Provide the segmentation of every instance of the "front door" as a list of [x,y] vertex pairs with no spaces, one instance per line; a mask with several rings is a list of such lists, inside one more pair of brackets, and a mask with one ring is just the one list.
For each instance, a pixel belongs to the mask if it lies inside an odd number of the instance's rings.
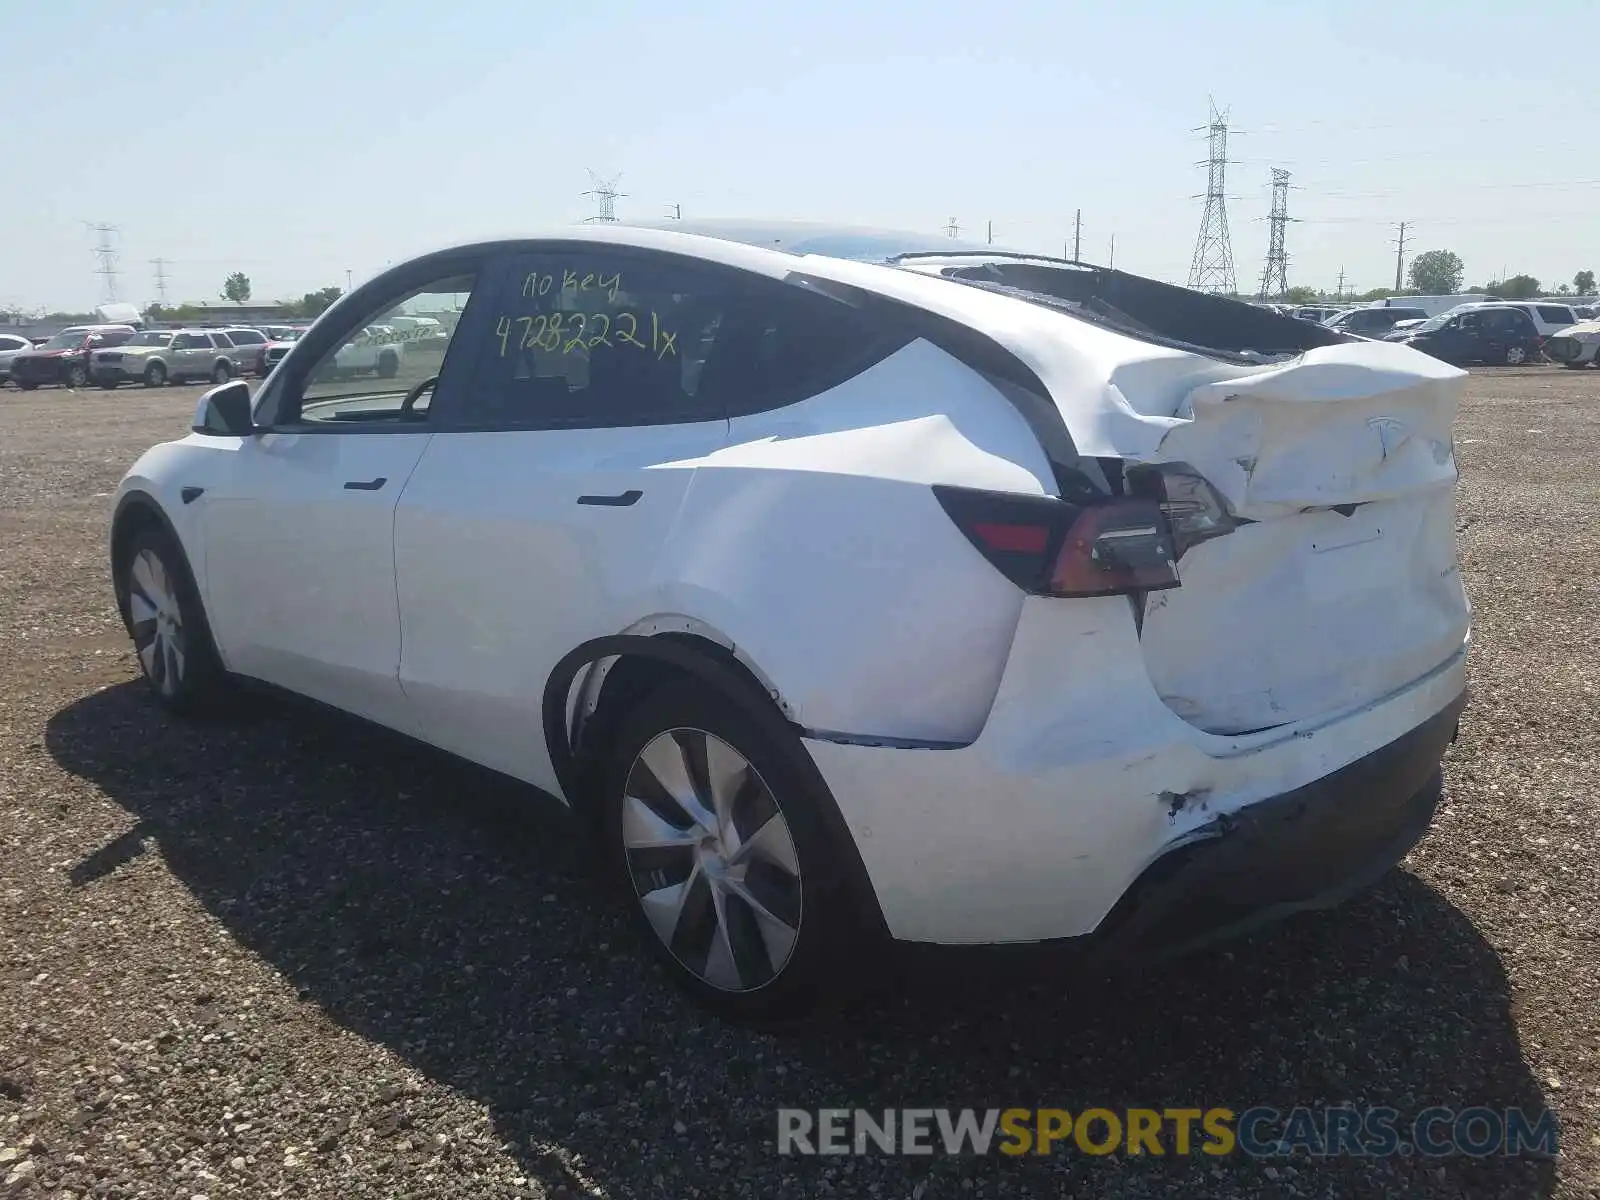
[[445,387],[446,348],[417,356],[395,379],[346,378],[334,366],[336,355],[380,313],[466,304],[473,280],[454,271],[447,277],[417,285],[402,277],[398,293],[376,298],[376,307],[308,337],[258,403],[258,418],[269,430],[242,442],[224,483],[203,497],[209,610],[219,647],[229,668],[405,731],[412,731],[410,710],[397,678],[401,633],[394,585],[394,507],[433,435],[427,416],[434,386]]

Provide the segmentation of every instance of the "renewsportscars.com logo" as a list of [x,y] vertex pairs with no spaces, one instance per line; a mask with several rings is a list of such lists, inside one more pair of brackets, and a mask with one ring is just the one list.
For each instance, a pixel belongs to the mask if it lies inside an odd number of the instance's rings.
[[1431,1107],[1405,1122],[1394,1108],[1335,1107],[1282,1110],[1271,1108],[1088,1108],[1076,1113],[1060,1108],[956,1109],[780,1109],[777,1115],[777,1150],[784,1155],[986,1155],[994,1152],[1014,1156],[1077,1152],[1089,1155],[1187,1155],[1283,1157],[1298,1153],[1316,1157],[1449,1156],[1556,1156],[1559,1129],[1553,1112],[1544,1109],[1531,1116],[1520,1109]]

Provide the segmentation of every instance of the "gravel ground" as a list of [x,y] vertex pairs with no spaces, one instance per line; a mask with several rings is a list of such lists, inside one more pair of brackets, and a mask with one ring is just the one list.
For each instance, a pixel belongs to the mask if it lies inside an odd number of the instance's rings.
[[[1600,846],[1595,831],[1600,589],[1600,373],[1535,368],[1475,374],[1459,425],[1461,549],[1477,614],[1472,704],[1447,765],[1447,800],[1435,827],[1401,872],[1337,913],[1304,917],[1221,952],[1110,984],[1057,975],[925,977],[851,1013],[779,1038],[710,1022],[673,994],[580,869],[563,825],[515,786],[397,739],[289,704],[260,701],[224,724],[188,725],[162,718],[143,696],[110,603],[102,548],[107,494],[140,449],[186,426],[196,390],[0,393],[0,628],[5,704],[0,714],[0,1173],[0,1195],[199,1197],[700,1196],[939,1198],[1054,1194],[1227,1196],[1600,1197]],[[1558,1158],[1258,1160],[1060,1156],[1054,1159],[786,1159],[771,1149],[779,1106],[1289,1106],[1351,1103],[1415,1112],[1429,1105],[1555,1107],[1564,1126]]]

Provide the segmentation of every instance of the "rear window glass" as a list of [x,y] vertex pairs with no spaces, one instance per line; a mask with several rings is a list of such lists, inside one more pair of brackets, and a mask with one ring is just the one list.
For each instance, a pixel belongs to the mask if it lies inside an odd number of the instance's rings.
[[1572,311],[1564,306],[1538,306],[1537,311],[1540,317],[1546,322],[1568,324],[1573,323],[1574,319]]

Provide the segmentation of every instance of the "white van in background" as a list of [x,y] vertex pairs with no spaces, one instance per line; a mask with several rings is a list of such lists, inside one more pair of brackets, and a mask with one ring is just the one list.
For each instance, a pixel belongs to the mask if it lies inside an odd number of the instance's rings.
[[1375,302],[1373,307],[1400,307],[1421,309],[1431,318],[1467,304],[1496,302],[1496,298],[1486,293],[1470,293],[1449,295],[1397,295]]

